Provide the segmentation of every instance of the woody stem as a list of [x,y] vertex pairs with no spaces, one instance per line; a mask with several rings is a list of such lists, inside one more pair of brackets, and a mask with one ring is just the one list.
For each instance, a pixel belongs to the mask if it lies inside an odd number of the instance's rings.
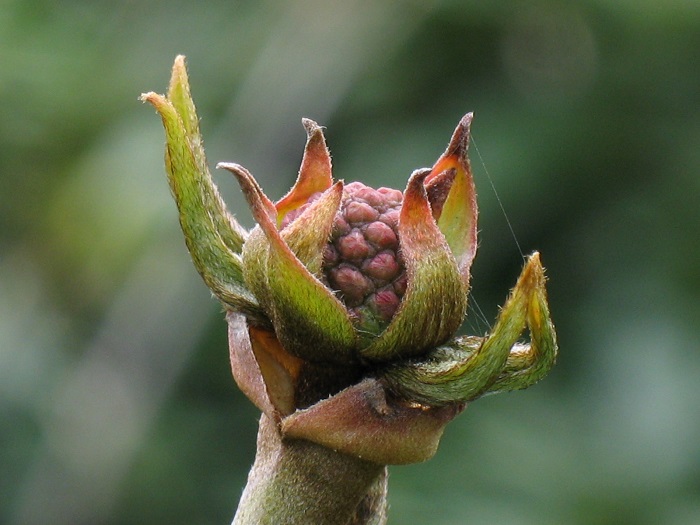
[[387,473],[385,466],[335,451],[309,441],[282,439],[277,427],[272,420],[263,414],[260,421],[256,457],[232,525],[299,525],[312,523],[318,525],[380,525],[385,523]]

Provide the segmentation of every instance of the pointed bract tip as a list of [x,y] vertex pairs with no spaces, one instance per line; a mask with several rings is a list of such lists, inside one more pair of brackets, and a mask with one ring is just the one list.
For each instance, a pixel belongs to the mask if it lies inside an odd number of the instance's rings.
[[175,59],[173,64],[169,89],[171,92],[177,85],[181,84],[185,86],[188,85],[189,80],[188,79],[187,71],[186,60],[184,55],[178,55]]
[[306,118],[302,118],[302,124],[307,132],[307,136],[310,137],[315,133],[322,131],[322,127],[318,123],[311,119]]
[[516,285],[516,289],[524,289],[529,291],[543,288],[546,278],[545,279],[544,269],[541,263],[539,252],[534,252],[528,257],[523,269]]
[[301,165],[295,184],[284,197],[275,204],[277,211],[277,221],[279,226],[288,213],[304,205],[314,193],[326,191],[332,184],[332,168],[330,154],[326,145],[322,127],[312,120],[304,117],[302,123],[307,133],[307,140]]
[[534,251],[528,258],[528,263],[531,264],[536,264],[540,266],[541,266],[540,257],[540,255],[538,251]]
[[244,170],[246,169],[235,163],[225,162],[220,162],[216,164],[215,168],[218,169],[224,169],[232,172],[238,170],[239,168]]
[[276,213],[274,205],[264,193],[251,173],[246,168],[236,163],[220,162],[216,165],[216,169],[223,169],[232,173],[236,178],[248,203],[254,218],[256,222],[261,223],[271,221],[275,217]]
[[306,118],[302,118],[302,123],[306,131],[307,135],[307,144],[305,149],[313,148],[313,143],[320,143],[325,151],[327,156],[327,150],[325,146],[325,139],[323,131],[323,127],[313,120]]
[[220,162],[215,165],[216,169],[222,169],[226,170],[230,172],[239,179],[242,178],[252,178],[252,176],[247,169],[240,165],[236,163],[224,162]]
[[216,169],[223,169],[232,173],[236,178],[247,197],[251,193],[257,194],[259,196],[264,196],[264,194],[256,181],[250,172],[246,168],[236,163],[220,162],[216,164]]
[[470,112],[463,116],[453,134],[444,156],[450,156],[455,155],[461,158],[466,158],[469,144],[470,134],[470,129],[473,118],[473,113]]
[[408,181],[406,191],[410,188],[415,190],[416,189],[424,188],[423,184],[425,180],[431,172],[431,168],[422,168],[413,171]]
[[151,91],[151,92],[142,93],[139,97],[139,100],[144,103],[149,102],[155,97],[158,96],[156,93]]
[[459,123],[459,126],[469,131],[474,115],[474,113],[473,112],[469,112],[463,116]]
[[[142,102],[151,104],[153,106],[163,119],[173,118],[177,119],[176,111],[169,99],[162,95],[154,92],[142,93],[139,98]],[[174,115],[170,115],[170,111],[174,111]]]

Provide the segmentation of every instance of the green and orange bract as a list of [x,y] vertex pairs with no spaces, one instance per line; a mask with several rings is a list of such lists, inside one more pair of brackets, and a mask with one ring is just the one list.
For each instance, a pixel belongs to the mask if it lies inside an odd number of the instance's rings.
[[[331,160],[321,126],[308,119],[302,120],[308,137],[296,183],[284,197],[274,204],[246,169],[235,163],[221,163],[216,166],[234,173],[258,226],[247,232],[228,212],[209,173],[183,58],[177,57],[167,97],[150,92],[141,96],[160,113],[166,132],[166,168],[186,242],[197,270],[227,311],[233,376],[243,391],[274,422],[282,438],[303,438],[335,450],[385,464],[421,461],[433,455],[445,425],[471,401],[485,394],[526,388],[543,378],[554,364],[557,352],[556,337],[546,298],[544,270],[537,252],[529,257],[490,334],[483,336],[454,337],[466,314],[471,265],[477,250],[477,211],[476,192],[468,158],[471,112],[461,119],[446,149],[431,168],[419,169],[410,176],[400,204],[375,229],[398,241],[376,247],[367,232],[373,221],[400,192],[355,186],[333,181]],[[331,288],[328,269],[347,268],[343,291]],[[332,266],[328,260],[331,237],[363,250],[335,250]],[[388,285],[370,274],[383,261],[392,265]],[[349,309],[345,295],[360,297],[364,310]],[[360,206],[370,219],[352,222],[352,206]],[[372,309],[397,303],[385,320]],[[367,290],[350,295],[354,275]],[[530,342],[518,342],[527,330]]]

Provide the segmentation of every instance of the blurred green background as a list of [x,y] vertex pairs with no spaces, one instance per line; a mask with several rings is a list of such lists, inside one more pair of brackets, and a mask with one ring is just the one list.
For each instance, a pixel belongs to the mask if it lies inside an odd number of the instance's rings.
[[[474,266],[473,303],[493,320],[523,262],[491,184],[492,180],[523,252],[539,249],[548,271],[551,306],[560,339],[560,360],[548,379],[528,391],[482,399],[448,427],[439,453],[427,464],[391,468],[389,524],[700,524],[700,3],[695,0],[609,0],[513,2],[413,0],[379,2],[361,1],[62,2],[5,0],[0,10],[0,520],[1,524],[229,524],[253,458],[257,413],[230,379],[225,325],[219,308],[189,262],[164,176],[162,126],[153,109],[136,100],[142,91],[165,91],[174,55],[186,53],[210,163],[235,160],[249,168],[272,198],[281,197],[294,180],[305,139],[301,116],[325,124],[337,178],[402,188],[413,169],[433,164],[463,113],[474,111],[472,158],[480,198],[480,251]],[[217,179],[229,205],[246,226],[252,222],[234,181],[218,172]],[[474,306],[464,329],[480,335],[489,328]]]

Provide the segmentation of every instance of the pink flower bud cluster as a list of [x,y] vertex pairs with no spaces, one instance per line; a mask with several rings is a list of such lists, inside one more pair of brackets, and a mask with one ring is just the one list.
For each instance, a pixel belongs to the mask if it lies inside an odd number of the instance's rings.
[[403,196],[401,191],[387,188],[373,189],[359,182],[353,182],[345,186],[341,205],[335,220],[330,240],[324,252],[323,269],[330,288],[336,292],[354,317],[361,323],[369,317],[383,323],[388,322],[393,317],[406,290],[406,276],[404,266],[400,256],[397,229],[399,214]]
[[[400,209],[403,198],[402,192],[396,189],[384,188],[374,189],[359,182],[352,182],[344,187],[343,196],[340,207],[335,219],[330,240],[324,251],[323,272],[328,285],[341,299],[351,314],[360,324],[370,319],[386,324],[393,317],[406,290],[406,276],[403,262],[398,251],[399,247],[397,228]],[[285,227],[322,195],[315,192],[304,205],[287,214],[282,220],[281,228]]]

